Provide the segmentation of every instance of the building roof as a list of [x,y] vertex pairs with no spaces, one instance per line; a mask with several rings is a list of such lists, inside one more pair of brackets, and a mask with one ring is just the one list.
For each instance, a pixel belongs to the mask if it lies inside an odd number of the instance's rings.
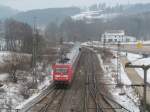
[[124,30],[109,30],[104,33],[125,33]]
[[107,31],[103,34],[106,35],[125,35],[125,34],[124,30],[110,30],[108,31]]

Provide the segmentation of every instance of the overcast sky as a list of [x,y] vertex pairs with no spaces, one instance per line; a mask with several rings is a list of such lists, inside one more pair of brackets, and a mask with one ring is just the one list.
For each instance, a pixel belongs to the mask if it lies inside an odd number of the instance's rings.
[[150,0],[4,0],[0,0],[0,4],[2,5],[9,6],[16,9],[24,11],[32,9],[40,9],[44,8],[59,7],[77,6],[83,7],[91,5],[98,2],[99,1],[102,3],[106,3],[108,5],[114,5],[118,3],[119,4],[126,4],[131,3],[129,4],[138,3],[146,3],[150,2]]

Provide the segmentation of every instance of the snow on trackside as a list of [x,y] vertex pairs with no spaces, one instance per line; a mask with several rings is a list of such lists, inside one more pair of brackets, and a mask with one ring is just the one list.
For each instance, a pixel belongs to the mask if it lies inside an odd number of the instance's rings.
[[50,77],[46,77],[45,80],[46,81],[44,81],[40,84],[38,85],[38,89],[41,90],[42,90],[48,87],[52,82],[52,78]]
[[15,107],[15,109],[20,109],[24,108],[24,106],[28,104],[42,94],[43,90],[47,89],[47,88],[52,82],[52,81],[51,77],[46,77],[44,81],[40,84],[38,86],[39,91],[38,92],[33,94],[30,98],[20,103],[20,104]]
[[142,58],[142,55],[130,53],[127,53],[127,56],[128,60],[132,62]]
[[14,108],[17,109],[21,109],[27,104],[34,99],[41,94],[40,92],[38,93],[36,93],[33,95],[28,99],[21,103],[16,107]]
[[[131,84],[131,82],[124,70],[123,66],[122,65],[123,64],[119,64],[121,65],[121,82],[124,84],[129,85]],[[117,60],[116,59],[112,59],[111,61],[116,67],[117,65]]]
[[[150,58],[143,58],[145,59],[141,59],[132,63],[132,64],[137,65],[150,65]],[[141,77],[144,79],[144,70],[140,68],[135,68],[135,69],[140,76]],[[150,74],[149,76],[150,72],[150,68],[147,72],[148,76],[147,74],[147,82],[150,83]]]
[[[98,56],[98,57],[103,70],[104,70],[105,76],[104,74],[104,79],[106,78],[108,79],[106,83],[115,84],[111,86],[108,86],[109,90],[109,91],[112,95],[115,101],[122,105],[124,107],[132,112],[140,112],[139,107],[139,99],[135,92],[132,88],[128,86],[124,86],[122,89],[118,87],[115,86],[116,82],[116,80],[114,76],[115,72],[116,74],[117,63],[117,59],[110,59],[111,62],[109,64],[104,62],[103,61],[99,53]],[[130,85],[131,83],[131,82],[124,70],[123,66],[121,64],[121,82],[126,85]],[[126,93],[124,95],[120,95],[121,91],[122,92]]]
[[[100,54],[96,55],[98,56],[100,63],[100,65],[103,65],[103,61],[101,55]],[[105,71],[107,70],[103,67],[105,66],[101,66],[103,71]]]
[[[135,65],[150,65],[150,57],[146,58],[142,58],[142,55],[130,53],[128,53],[127,57],[130,62]],[[135,69],[141,78],[144,78],[144,73],[143,69],[139,68],[135,68]],[[147,82],[150,83],[150,75],[147,75]],[[148,74],[150,74],[150,68],[147,73]]]

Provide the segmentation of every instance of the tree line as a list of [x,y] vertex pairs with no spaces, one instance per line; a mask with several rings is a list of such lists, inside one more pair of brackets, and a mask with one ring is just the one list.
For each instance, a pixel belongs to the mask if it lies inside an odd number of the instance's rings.
[[150,35],[149,28],[150,30],[150,21],[149,23],[150,18],[150,14],[148,11],[147,13],[133,14],[120,15],[113,19],[108,19],[106,20],[102,19],[94,20],[90,22],[87,22],[85,18],[85,20],[74,20],[69,17],[64,20],[61,24],[57,24],[57,22],[53,22],[49,23],[42,34],[34,35],[32,27],[26,23],[19,22],[15,20],[11,19],[7,19],[4,24],[5,28],[4,27],[5,35],[4,37],[6,41],[6,49],[12,51],[18,51],[30,53],[32,52],[33,41],[33,37],[37,36],[36,37],[38,45],[39,53],[41,50],[41,46],[42,48],[45,44],[45,39],[49,41],[50,42],[60,42],[60,40],[69,41],[79,41],[96,40],[100,40],[101,36],[105,31],[110,30],[125,30],[126,34],[127,35],[137,37],[137,39],[146,40],[148,40]]
[[[32,53],[33,45],[33,39],[35,36],[36,40],[36,45],[40,52],[42,46],[44,46],[44,42],[43,44],[44,39],[42,35],[40,33],[36,33],[34,32],[39,32],[39,31],[37,28],[36,31],[33,31],[33,29],[29,24],[17,21],[13,19],[8,19],[4,21],[3,25],[2,25],[1,25],[1,29],[2,29],[4,30],[0,30],[4,32],[4,37],[3,37],[5,40],[5,49],[6,51],[10,51],[26,53]],[[2,21],[1,23],[2,24]],[[2,27],[3,26],[3,28]]]
[[150,18],[150,14],[148,11],[147,13],[131,14],[122,14],[112,19],[96,19],[90,22],[87,22],[85,18],[85,20],[74,20],[70,18],[65,19],[59,26],[56,22],[50,22],[52,23],[48,24],[45,30],[45,37],[52,41],[59,41],[60,38],[62,38],[66,41],[79,41],[96,40],[100,40],[101,36],[105,31],[110,30],[120,30],[120,29],[125,31],[127,35],[136,37],[137,39],[144,40],[148,40],[150,35],[149,28],[150,30],[150,21],[149,23]]

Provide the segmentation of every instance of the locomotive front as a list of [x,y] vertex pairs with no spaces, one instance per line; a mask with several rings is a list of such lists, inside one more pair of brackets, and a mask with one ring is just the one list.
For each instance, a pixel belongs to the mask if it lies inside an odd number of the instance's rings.
[[72,79],[73,69],[72,71],[72,66],[68,64],[67,65],[63,64],[57,64],[53,65],[53,75],[52,73],[53,77],[53,80],[55,84],[70,84],[70,83]]

